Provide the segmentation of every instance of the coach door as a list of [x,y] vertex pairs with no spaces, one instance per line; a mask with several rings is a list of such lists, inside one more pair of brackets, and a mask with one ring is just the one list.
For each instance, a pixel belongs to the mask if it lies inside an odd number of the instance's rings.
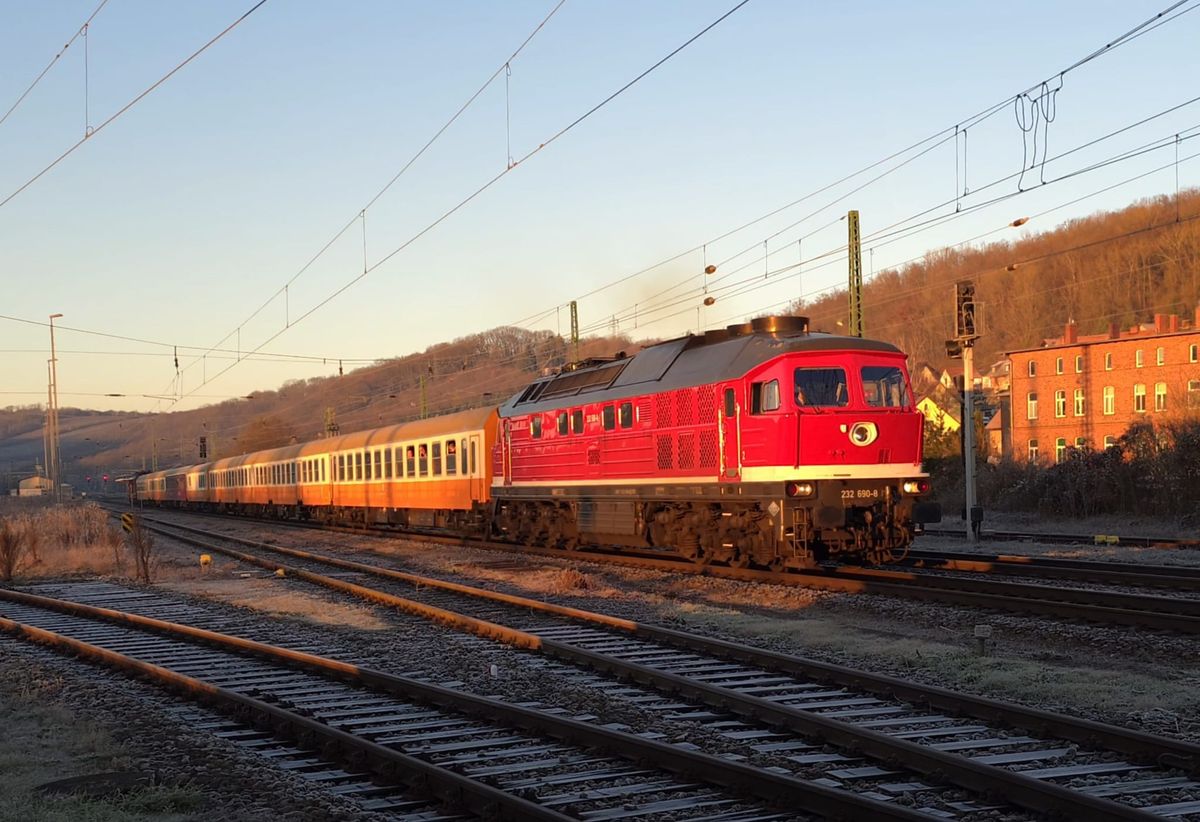
[[719,417],[719,431],[721,442],[721,480],[736,481],[740,476],[740,436],[739,411],[735,388],[731,386],[723,389]]
[[480,435],[472,434],[469,439],[468,447],[462,456],[462,468],[464,472],[469,471],[470,483],[470,492],[473,499],[478,500],[483,499],[486,493],[485,481],[486,473],[479,460],[487,459],[487,455],[483,454]]

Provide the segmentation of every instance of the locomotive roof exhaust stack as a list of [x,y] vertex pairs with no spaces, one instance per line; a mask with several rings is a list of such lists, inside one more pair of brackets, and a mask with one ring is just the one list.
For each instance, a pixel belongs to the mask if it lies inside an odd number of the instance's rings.
[[807,317],[797,316],[767,316],[753,319],[751,323],[752,330],[757,333],[767,333],[792,335],[809,333],[809,321]]

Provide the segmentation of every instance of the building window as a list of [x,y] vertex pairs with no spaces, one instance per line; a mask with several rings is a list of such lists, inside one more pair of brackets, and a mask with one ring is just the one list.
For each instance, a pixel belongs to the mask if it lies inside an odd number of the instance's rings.
[[1115,388],[1112,386],[1105,386],[1103,390],[1103,415],[1115,415]]
[[1200,408],[1200,380],[1190,380],[1188,383],[1188,408]]
[[1085,395],[1083,389],[1078,388],[1074,390],[1074,416],[1079,417],[1084,416],[1085,412]]
[[1083,373],[1083,365],[1084,359],[1082,355],[1076,355],[1075,360],[1075,373]]
[[1115,436],[1111,435],[1106,435],[1103,442],[1105,449],[1111,448],[1116,445],[1116,440]]
[[1135,351],[1135,367],[1141,368],[1144,364],[1144,355],[1143,350],[1139,349]]
[[[1029,377],[1036,377],[1037,373],[1037,364],[1035,360],[1032,359],[1028,361],[1027,372]],[[1195,349],[1195,346],[1192,347]]]
[[1037,392],[1031,392],[1027,394],[1027,419],[1036,421],[1038,412],[1037,401]]
[[1074,447],[1077,449],[1081,450],[1085,448],[1087,442],[1086,438],[1082,437],[1076,437]]
[[1113,356],[1111,352],[1109,352],[1104,354],[1104,364],[1105,370],[1111,371],[1113,368]]
[[1161,366],[1165,364],[1165,347],[1158,347],[1156,350],[1156,365]]
[[1189,345],[1189,362],[1196,363],[1200,358],[1200,347],[1196,344]]
[[1146,386],[1143,384],[1135,384],[1133,393],[1134,395],[1134,411],[1137,413],[1145,413],[1146,409]]
[[1028,460],[1031,462],[1035,462],[1038,460],[1039,452],[1037,439],[1030,439],[1028,442]]
[[1065,390],[1057,390],[1055,393],[1055,418],[1062,418],[1066,416],[1067,401]]
[[1067,447],[1065,438],[1059,438],[1056,440],[1055,455],[1055,459],[1056,463],[1061,463],[1065,460]]
[[1056,360],[1056,374],[1063,374],[1064,370],[1064,362],[1062,357],[1058,357]]
[[1167,396],[1167,384],[1164,382],[1155,383],[1154,404],[1155,412],[1161,412],[1166,410]]

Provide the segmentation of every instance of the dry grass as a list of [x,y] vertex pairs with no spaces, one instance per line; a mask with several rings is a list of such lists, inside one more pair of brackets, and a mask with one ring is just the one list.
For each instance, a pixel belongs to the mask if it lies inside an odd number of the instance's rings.
[[112,524],[107,514],[93,504],[65,504],[61,505],[31,504],[26,501],[7,500],[0,507],[0,578],[7,580],[78,574],[123,575],[126,570],[124,537],[119,527]]

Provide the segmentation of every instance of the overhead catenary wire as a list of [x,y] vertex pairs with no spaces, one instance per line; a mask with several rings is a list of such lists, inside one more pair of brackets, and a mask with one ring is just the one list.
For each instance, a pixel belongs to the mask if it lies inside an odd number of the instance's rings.
[[[1200,6],[1195,0],[1181,0],[1170,5],[1134,27],[1057,72],[1015,94],[1004,98],[949,127],[940,130],[906,147],[786,204],[750,220],[737,227],[650,265],[596,287],[575,298],[577,302],[644,275],[757,225],[812,198],[908,153],[922,149],[928,143],[949,136],[954,140],[961,130],[965,140],[966,132],[1002,112],[1016,99],[1037,89],[1044,84],[1062,78],[1069,73],[1113,51]],[[516,325],[528,325],[533,317],[542,316],[547,312],[538,312],[510,323]],[[760,247],[761,239],[749,245],[748,250]],[[1179,9],[1190,3],[1187,8]]]
[[[660,67],[747,4],[751,0],[742,0],[649,67],[515,161],[511,166],[498,173],[401,244],[378,260],[365,271],[346,282],[299,316],[291,325],[293,327],[324,307],[469,204],[505,177],[574,129],[654,71]],[[212,379],[216,379],[238,365],[233,363],[199,385],[203,386]],[[268,337],[260,346],[268,344],[285,332],[288,328],[283,328]],[[181,395],[180,400],[190,396],[189,392]]]
[[219,41],[268,1],[259,0],[255,4],[216,35],[98,125],[85,133],[85,135],[56,158],[9,194],[0,200],[0,208],[5,206],[73,153],[85,143],[132,108],[143,99],[165,83],[173,76]]
[[[302,276],[357,222],[361,220],[363,231],[364,260],[363,273],[367,274],[366,245],[366,214],[475,102],[526,48],[533,39],[565,4],[566,0],[559,0],[548,13],[507,58],[454,112],[377,192],[311,257],[278,289],[227,334],[215,344],[219,346],[229,339],[235,332],[253,320]],[[195,364],[194,360],[185,367],[185,371]]]
[[49,62],[0,118],[0,126],[4,123],[20,105],[80,36],[86,37],[88,27],[108,2],[108,0],[102,0],[81,26],[75,32],[62,48],[53,56]]

